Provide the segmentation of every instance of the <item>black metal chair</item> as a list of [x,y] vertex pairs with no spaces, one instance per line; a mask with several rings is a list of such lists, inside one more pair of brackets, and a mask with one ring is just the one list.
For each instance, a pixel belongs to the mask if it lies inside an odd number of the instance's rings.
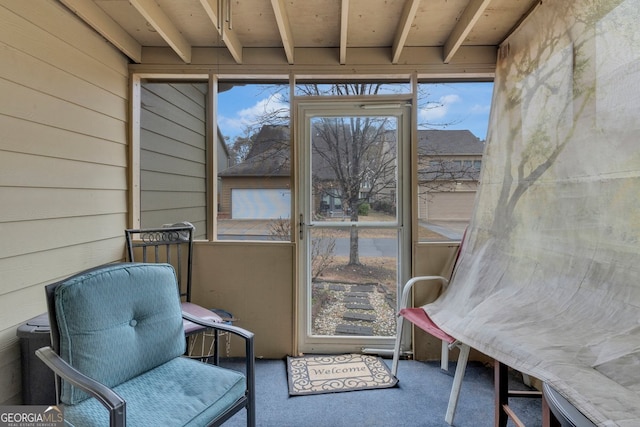
[[[223,322],[231,324],[233,320],[231,314],[223,310],[207,309],[191,302],[192,274],[193,248],[193,239],[195,228],[191,223],[182,222],[173,225],[154,228],[132,229],[125,229],[127,253],[127,258],[129,262],[160,263],[167,263],[172,265],[176,273],[179,294],[183,311],[194,316],[215,322]],[[184,324],[185,334],[188,340],[187,355],[207,361],[212,355],[216,366],[219,362],[220,351],[219,346],[220,335],[217,330],[209,331],[203,327],[185,319]],[[196,345],[200,343],[201,351],[197,352]],[[229,342],[227,334],[227,347]]]

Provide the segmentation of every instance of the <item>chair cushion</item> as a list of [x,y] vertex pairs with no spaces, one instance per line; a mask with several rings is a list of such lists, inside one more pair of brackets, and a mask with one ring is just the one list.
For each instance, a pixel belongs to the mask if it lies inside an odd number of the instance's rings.
[[[114,388],[117,393],[126,401],[127,426],[206,426],[213,419],[222,413],[232,404],[244,396],[246,385],[244,374],[187,358],[181,357],[170,361],[158,367]],[[109,419],[107,410],[95,399],[88,399],[76,405],[65,407],[65,421],[73,426],[87,426],[108,425]]]
[[[167,264],[139,264],[128,263],[110,265],[80,274],[62,282],[55,290],[56,315],[60,333],[60,356],[81,372],[109,387],[113,387],[183,354],[186,347],[179,299],[176,290],[176,281],[173,267]],[[62,403],[74,404],[86,399],[88,395],[64,381],[61,396]]]
[[[214,322],[219,323],[223,321],[221,317],[217,314],[212,311],[198,305],[188,302],[182,302],[181,307],[182,311],[197,317]],[[185,319],[183,319],[183,323],[185,334],[188,335],[204,330],[205,328],[199,325]]]
[[399,314],[421,329],[435,337],[447,342],[451,344],[451,343],[455,342],[455,338],[449,335],[437,326],[425,311],[425,310],[420,307],[413,308],[405,308],[400,310]]

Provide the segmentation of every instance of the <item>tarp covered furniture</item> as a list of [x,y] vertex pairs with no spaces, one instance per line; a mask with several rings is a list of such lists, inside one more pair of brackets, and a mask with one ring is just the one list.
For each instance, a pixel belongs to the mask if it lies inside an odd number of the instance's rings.
[[[420,329],[441,341],[441,368],[448,372],[449,360],[449,350],[455,347],[459,348],[459,353],[447,410],[445,416],[445,421],[451,425],[453,421],[470,351],[470,347],[443,331],[433,321],[422,307],[413,307],[410,302],[411,297],[414,287],[419,284],[423,286],[437,286],[441,290],[445,290],[450,280],[442,276],[418,276],[410,279],[405,283],[401,297],[397,323],[396,336],[392,365],[392,374],[397,375],[398,364],[403,336],[403,327],[405,319]],[[466,234],[465,229],[460,244],[453,255],[451,270],[454,273]]]
[[46,293],[51,326],[52,346],[39,349],[36,353],[62,380],[59,386],[59,402],[64,405],[65,422],[75,426],[150,426],[200,426],[219,425],[244,407],[247,412],[247,426],[255,426],[253,334],[240,328],[222,323],[205,322],[188,315],[190,321],[235,334],[244,339],[246,346],[245,374],[184,357],[185,345],[182,311],[176,293],[175,272],[169,264],[119,263],[94,268],[47,286]]
[[445,289],[449,279],[439,276],[418,276],[409,280],[404,286],[397,323],[396,336],[392,366],[392,374],[397,376],[398,365],[404,320],[405,319],[442,342],[441,361],[441,368],[448,371],[449,350],[455,347],[459,347],[459,353],[447,410],[445,416],[445,421],[451,425],[453,421],[470,351],[470,347],[451,336],[438,327],[421,307],[411,307],[409,303],[410,294],[414,286],[419,283],[429,284],[435,282]]
[[541,2],[501,46],[498,55],[490,121],[475,209],[456,271],[446,291],[434,302],[423,306],[430,318],[444,331],[481,352],[521,372],[538,378],[556,391],[597,426],[640,426],[640,196],[640,150],[638,146],[640,93],[640,37],[635,29],[640,16],[639,0],[575,1]]

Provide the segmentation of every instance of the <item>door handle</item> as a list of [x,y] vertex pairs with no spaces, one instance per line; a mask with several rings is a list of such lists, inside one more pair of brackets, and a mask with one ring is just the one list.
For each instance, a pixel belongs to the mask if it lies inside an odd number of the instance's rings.
[[304,221],[303,214],[300,214],[299,218],[299,239],[302,240],[303,240],[303,234]]
[[303,214],[300,214],[299,219],[299,232],[300,240],[303,240],[304,230],[305,227],[311,227],[314,225],[312,224],[305,224]]

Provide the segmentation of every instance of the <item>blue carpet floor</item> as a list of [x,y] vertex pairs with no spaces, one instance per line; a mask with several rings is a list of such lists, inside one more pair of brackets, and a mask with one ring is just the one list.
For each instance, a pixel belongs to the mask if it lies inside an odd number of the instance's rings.
[[[288,393],[286,365],[284,360],[258,360],[256,364],[256,415],[258,427],[367,427],[382,426],[415,427],[448,426],[444,420],[453,376],[441,370],[438,362],[420,362],[408,360],[401,360],[398,372],[399,384],[394,388],[315,395],[290,397]],[[494,425],[493,369],[478,363],[470,362],[467,369],[454,421],[455,427],[490,427]],[[512,406],[523,422],[529,427],[541,426],[541,399],[512,399]],[[237,427],[246,426],[246,416],[243,410],[227,422],[224,427]],[[511,379],[510,389],[527,389],[514,375]],[[241,363],[226,360],[222,365],[240,370]],[[450,368],[452,373],[455,367],[452,363]],[[385,360],[390,367],[391,361]]]

